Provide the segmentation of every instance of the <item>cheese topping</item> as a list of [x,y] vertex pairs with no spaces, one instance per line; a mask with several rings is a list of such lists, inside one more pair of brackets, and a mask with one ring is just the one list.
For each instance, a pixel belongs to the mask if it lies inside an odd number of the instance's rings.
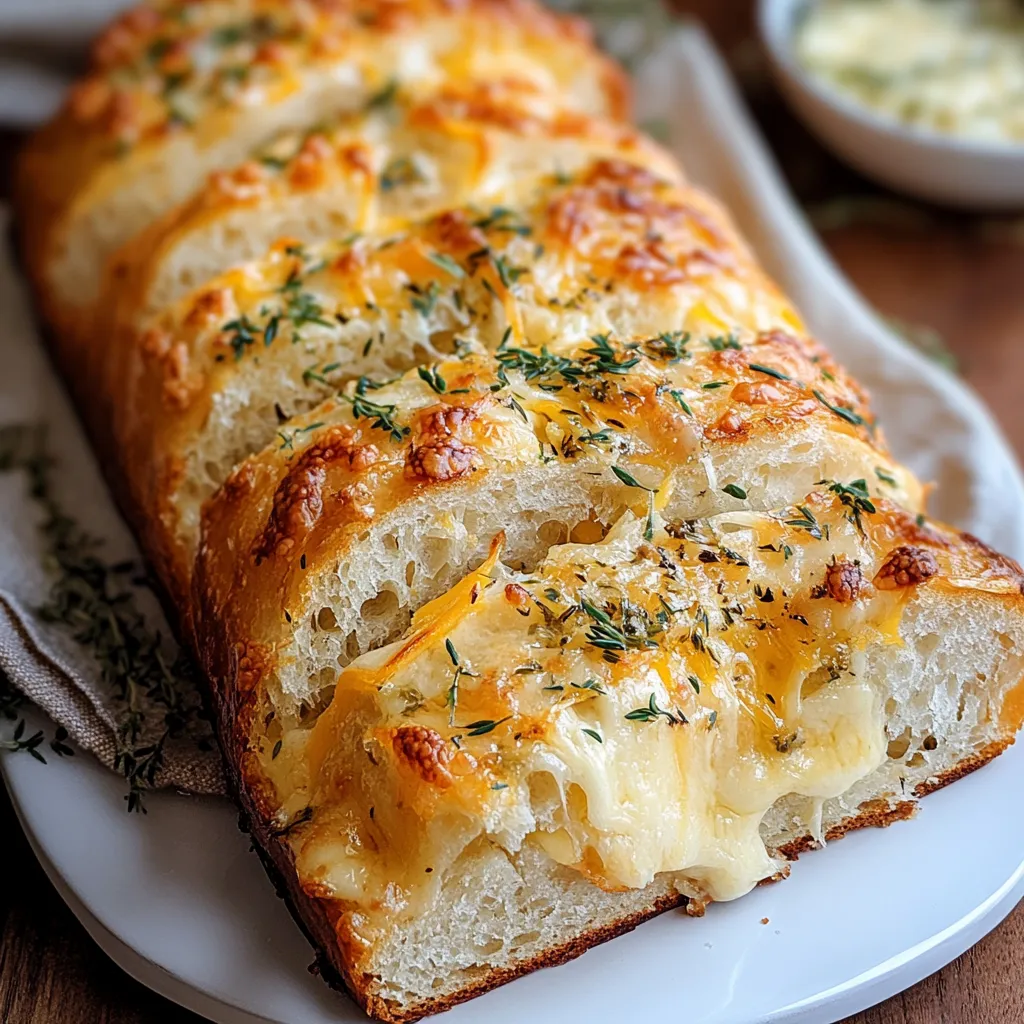
[[[562,544],[528,577],[500,563],[500,537],[486,562],[445,595],[420,609],[406,638],[357,659],[340,674],[330,704],[313,726],[268,736],[262,766],[285,800],[279,817],[294,849],[299,876],[310,893],[353,902],[366,910],[422,908],[468,844],[481,839],[513,851],[530,842],[607,890],[643,887],[663,872],[677,873],[715,900],[736,898],[779,869],[758,834],[761,818],[787,793],[822,799],[838,795],[879,766],[887,755],[884,717],[875,685],[863,672],[863,650],[871,643],[897,642],[903,596],[866,584],[881,561],[846,505],[821,493],[778,515],[742,513],[667,529],[653,509],[645,518],[627,513],[600,542]],[[831,543],[815,542],[826,529]]]
[[860,103],[880,113],[919,128],[981,140],[1016,143],[1024,140],[1024,10],[1013,0],[825,0],[812,6],[797,35],[797,56],[808,69]]

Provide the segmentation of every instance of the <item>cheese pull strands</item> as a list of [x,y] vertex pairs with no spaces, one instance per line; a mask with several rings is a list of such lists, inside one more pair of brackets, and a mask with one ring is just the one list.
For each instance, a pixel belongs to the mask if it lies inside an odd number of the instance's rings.
[[[558,545],[527,575],[502,566],[500,536],[480,567],[418,611],[406,637],[355,660],[337,677],[332,700],[310,733],[298,725],[288,779],[304,778],[301,801],[311,808],[309,823],[294,842],[298,863],[311,869],[303,883],[321,894],[354,870],[320,854],[334,842],[334,808],[340,798],[388,848],[420,843],[400,877],[393,862],[375,884],[423,911],[436,896],[439,881],[413,869],[419,863],[451,863],[460,850],[423,822],[439,814],[466,819],[458,834],[495,834],[514,848],[530,839],[607,891],[647,886],[663,872],[684,872],[711,899],[733,899],[783,867],[769,852],[758,828],[769,809],[788,793],[819,801],[836,798],[887,760],[886,716],[877,686],[875,649],[906,644],[920,588],[951,591],[973,577],[975,588],[1020,599],[1020,576],[1010,564],[993,573],[981,551],[949,534],[919,528],[899,507],[883,499],[858,523],[839,496],[823,489],[799,504],[822,532],[815,538],[787,510],[734,517],[724,514],[682,532],[657,516],[649,539],[642,519],[627,513],[600,542]],[[374,872],[367,841],[356,846],[360,879]],[[370,816],[386,791],[394,812]],[[263,763],[271,779],[281,778],[273,757]],[[891,549],[894,533],[919,541]]]
[[222,749],[248,828],[327,969],[377,1019],[410,1022],[604,940],[674,905],[693,913],[786,872],[786,860],[831,836],[908,817],[918,798],[986,762],[1012,742],[1024,716],[1024,599],[1021,569],[976,540],[925,518],[923,486],[890,455],[865,393],[815,340],[716,202],[691,187],[667,153],[624,122],[627,83],[576,22],[523,0],[156,0],[124,14],[96,44],[91,67],[53,123],[31,140],[19,168],[16,202],[25,263],[60,360],[125,510],[205,673]]

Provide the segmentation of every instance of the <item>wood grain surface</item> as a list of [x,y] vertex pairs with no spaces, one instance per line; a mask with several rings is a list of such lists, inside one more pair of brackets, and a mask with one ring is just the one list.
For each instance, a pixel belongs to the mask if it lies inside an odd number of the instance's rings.
[[[799,198],[804,202],[833,254],[870,301],[887,316],[898,319],[918,341],[959,364],[959,371],[991,406],[1020,456],[1024,449],[1024,217],[971,218],[920,206],[876,189],[830,159],[789,115],[765,77],[763,63],[750,37],[750,4],[745,0],[678,0],[676,6],[705,17],[742,81],[753,108]],[[163,1020],[185,1024],[201,1020],[150,993],[117,968],[91,941],[58,896],[33,858],[4,793],[0,795],[0,829],[9,862],[0,894],[0,1023],[5,1024],[150,1024]],[[949,966],[908,991],[851,1019],[844,1024],[1022,1024],[1024,1020],[1024,903],[996,931]],[[15,139],[0,132],[0,171],[9,163]],[[879,928],[901,909],[897,906],[878,907]]]

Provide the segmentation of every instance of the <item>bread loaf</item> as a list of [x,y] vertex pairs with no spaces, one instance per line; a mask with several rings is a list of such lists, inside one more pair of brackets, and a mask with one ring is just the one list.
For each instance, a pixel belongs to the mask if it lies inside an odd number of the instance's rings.
[[708,902],[736,898],[824,839],[909,816],[918,798],[988,761],[1012,742],[1024,716],[1024,575],[985,544],[926,518],[922,485],[889,454],[864,392],[835,364],[759,266],[719,204],[693,188],[669,156],[625,122],[625,80],[576,23],[519,0],[181,0],[137,8],[109,30],[63,112],[28,147],[18,180],[18,225],[33,286],[108,473],[207,678],[228,773],[258,849],[332,977],[380,1020],[414,1020],[606,939],[673,905],[699,916]]

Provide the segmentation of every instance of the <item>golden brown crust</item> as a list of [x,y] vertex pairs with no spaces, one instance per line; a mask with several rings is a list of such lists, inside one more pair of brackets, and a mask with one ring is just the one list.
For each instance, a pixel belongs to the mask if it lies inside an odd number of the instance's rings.
[[894,590],[918,585],[936,575],[939,570],[935,558],[927,548],[909,545],[901,545],[892,550],[874,578],[873,585],[882,590]]
[[[187,197],[201,181],[219,144],[238,132],[259,142],[262,137],[253,110],[273,129],[275,107],[301,121],[303,109],[292,102],[297,90],[309,89],[313,102],[305,105],[313,122],[340,106],[357,109],[388,85],[389,68],[400,76],[409,62],[401,59],[405,45],[420,36],[427,40],[429,79],[450,74],[461,66],[486,78],[489,66],[506,67],[501,57],[522,57],[507,74],[547,77],[548,87],[575,96],[578,108],[622,120],[628,109],[628,86],[622,71],[595,50],[583,25],[525,0],[335,0],[302,4],[285,0],[225,1],[200,4],[174,1],[136,7],[120,17],[97,42],[88,74],[72,89],[59,115],[31,139],[18,164],[15,183],[19,233],[29,272],[48,321],[61,329],[60,356],[74,373],[87,368],[84,351],[91,343],[94,294],[72,295],[62,264],[71,246],[100,244],[99,261],[138,227],[138,214],[149,220]],[[135,205],[127,223],[118,228],[108,215],[90,224],[91,209],[118,209],[118,201]],[[111,202],[111,197],[147,177],[153,182],[148,196]],[[355,71],[361,83],[346,89],[330,85],[333,69]],[[336,89],[336,103],[324,93],[324,88]],[[163,159],[178,165],[160,168]]]

